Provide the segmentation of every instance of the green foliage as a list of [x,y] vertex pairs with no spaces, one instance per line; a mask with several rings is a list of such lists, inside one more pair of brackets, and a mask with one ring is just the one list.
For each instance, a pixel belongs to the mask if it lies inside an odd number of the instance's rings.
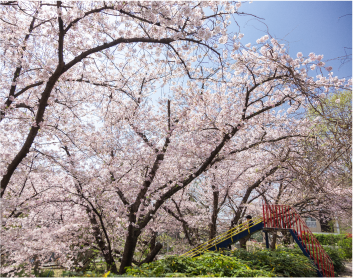
[[316,271],[311,262],[306,256],[304,256],[299,248],[294,249],[284,248],[279,248],[273,251],[269,250],[256,250],[253,252],[248,252],[244,250],[240,249],[231,252],[231,256],[233,256],[245,262],[253,269],[260,269],[269,271],[273,271],[276,275],[288,277],[290,276],[299,277],[311,277],[316,276]]
[[62,276],[65,277],[76,277],[83,276],[84,274],[83,272],[69,271],[63,271]]
[[336,249],[328,247],[323,247],[325,251],[330,258],[333,264],[334,268],[335,276],[337,276],[336,274],[344,270],[344,265],[343,258],[338,249]]
[[341,234],[337,235],[333,234],[315,234],[316,239],[318,240],[321,245],[325,245],[338,246],[339,248],[339,252],[342,258],[347,259],[352,259],[352,238],[348,237],[346,236],[348,235]]
[[258,242],[262,242],[263,240],[263,234],[260,232],[252,234],[250,240]]
[[261,277],[259,276],[275,277],[274,273],[270,271],[259,269],[252,269],[245,263],[233,257],[225,256],[219,253],[212,253],[210,252],[198,257],[192,258],[177,256],[171,256],[164,259],[137,267],[128,267],[126,274],[128,276],[153,277],[192,277],[190,276],[199,277]]
[[108,274],[101,271],[97,272],[93,271],[87,271],[83,273],[84,272],[78,271],[80,272],[72,271],[64,271],[62,275],[62,277],[120,277],[121,275],[110,273]]
[[[344,259],[341,253],[340,249],[336,249],[331,247],[323,247],[323,248],[328,256],[329,256],[333,264],[334,268],[335,276],[337,276],[337,272],[338,273],[344,270]],[[299,247],[297,247],[293,249],[283,248],[283,249],[290,253],[300,255],[305,257]]]
[[[308,112],[309,118],[313,120],[317,116],[321,116],[324,120],[329,121],[335,119],[337,119],[351,115],[352,115],[352,91],[341,91],[330,97],[321,100],[320,104],[315,107],[310,108]],[[323,130],[327,130],[327,126],[324,126],[328,123],[323,123],[321,126]]]
[[341,255],[342,253],[343,258],[348,259],[352,259],[352,238],[343,238],[345,239],[341,239],[338,243],[339,248],[340,246]]
[[318,240],[321,245],[334,245],[338,244],[338,242],[345,238],[345,235],[341,234],[337,235],[333,234],[314,234],[316,239]]
[[54,271],[52,270],[42,270],[41,272],[40,270],[36,276],[37,277],[54,277]]

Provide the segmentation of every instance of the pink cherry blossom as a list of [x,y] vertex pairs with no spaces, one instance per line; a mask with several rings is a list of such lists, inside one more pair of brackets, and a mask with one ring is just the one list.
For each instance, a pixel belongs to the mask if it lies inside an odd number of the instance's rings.
[[[305,183],[293,180],[295,169],[306,162],[300,154],[305,154],[305,149],[298,147],[311,133],[316,124],[299,115],[311,104],[324,102],[320,95],[328,96],[339,90],[350,90],[351,81],[322,75],[310,77],[307,69],[325,65],[313,52],[301,60],[291,57],[285,47],[271,37],[272,49],[268,44],[269,34],[258,39],[259,47],[244,46],[234,38],[226,23],[240,6],[241,2],[129,2],[73,2],[49,4],[36,1],[2,6],[2,21],[0,89],[0,163],[3,228],[1,232],[3,252],[9,265],[1,271],[12,274],[24,263],[28,274],[33,266],[28,262],[45,259],[55,252],[61,265],[68,269],[79,267],[78,254],[94,248],[112,272],[124,273],[126,266],[131,266],[133,261],[145,259],[135,254],[155,254],[143,242],[158,241],[158,233],[184,232],[189,245],[200,243],[196,232],[205,229],[205,223],[210,223],[209,236],[235,225],[245,211],[260,213],[261,201],[266,197],[271,202],[276,198],[293,205],[310,201],[300,195],[302,189],[309,190]],[[339,189],[319,176],[321,187],[306,195],[325,204],[320,207],[330,212],[333,201],[317,195],[324,189],[343,204],[347,204],[347,190]],[[116,269],[116,262],[121,259],[120,270]],[[279,181],[283,181],[283,189],[279,189]]]

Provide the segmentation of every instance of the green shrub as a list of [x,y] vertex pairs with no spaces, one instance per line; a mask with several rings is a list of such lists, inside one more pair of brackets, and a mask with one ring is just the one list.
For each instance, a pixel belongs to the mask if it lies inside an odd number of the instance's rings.
[[[335,275],[336,277],[338,273],[343,271],[345,267],[344,264],[344,258],[340,249],[336,249],[331,247],[323,247],[323,248],[328,256],[329,256],[333,264],[334,268]],[[287,252],[293,253],[294,254],[301,255],[303,254],[299,247],[297,246],[293,249],[283,248],[281,248]]]
[[267,249],[263,250],[256,250],[253,252],[248,252],[244,250],[240,249],[231,252],[231,256],[234,256],[239,259],[247,263],[251,268],[256,269],[261,269],[265,270],[272,271],[277,275],[283,276],[310,277],[316,276],[316,271],[311,262],[306,256],[304,256],[299,248],[294,249],[284,248],[279,248],[272,251]]
[[201,277],[259,277],[275,277],[274,273],[270,271],[259,269],[252,269],[245,263],[233,257],[225,256],[219,253],[212,253],[210,252],[198,257],[192,258],[177,256],[171,256],[161,260],[148,264],[144,264],[139,267],[128,267],[126,274],[128,276],[153,277],[188,277],[192,276]]
[[335,276],[337,276],[336,274],[344,270],[344,264],[342,255],[341,255],[339,250],[328,247],[323,247],[325,251],[332,261],[334,268]]
[[64,277],[106,277],[105,275],[107,275],[107,277],[120,277],[121,275],[116,274],[112,273],[106,273],[90,271],[87,271],[84,273],[80,271],[79,272],[73,271],[64,271],[62,275]]
[[333,245],[333,246],[337,244],[340,240],[344,239],[346,236],[342,234],[337,235],[333,234],[314,234],[316,238],[322,246],[323,245]]
[[341,253],[343,257],[343,258],[348,259],[352,259],[352,238],[344,238],[338,242],[338,247],[339,245]]
[[36,274],[36,277],[54,277],[54,271],[52,270],[43,270],[41,271],[39,271],[37,276]]

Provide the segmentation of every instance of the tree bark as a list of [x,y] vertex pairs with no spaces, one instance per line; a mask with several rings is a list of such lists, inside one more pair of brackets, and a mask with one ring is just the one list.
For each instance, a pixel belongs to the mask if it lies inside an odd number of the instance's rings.
[[40,256],[36,255],[34,257],[34,274],[37,276],[39,276],[39,270],[40,262],[39,257]]
[[289,231],[282,231],[283,236],[284,235],[283,239],[283,243],[284,245],[288,245],[291,244],[291,235]]
[[324,219],[320,218],[320,220],[321,232],[327,232],[331,233],[333,232],[332,225],[331,227],[329,223],[332,219],[331,218],[327,219]]
[[[209,235],[209,239],[211,240],[212,239],[216,236],[217,232],[217,225],[216,225],[218,214],[218,207],[219,195],[219,191],[213,191],[213,211],[211,219]],[[212,186],[213,190],[215,190],[215,188],[216,187]]]
[[87,208],[87,212],[89,217],[90,222],[92,226],[93,231],[93,235],[100,249],[104,259],[107,264],[107,268],[109,272],[110,271],[114,273],[118,273],[118,272],[114,258],[111,251],[109,247],[107,247],[100,229],[96,218],[91,210]]
[[153,233],[150,243],[150,251],[151,253],[153,249],[154,249],[156,245],[157,232],[153,232]]
[[157,242],[153,249],[152,249],[150,253],[144,260],[139,263],[139,265],[142,265],[144,263],[148,263],[152,262],[163,246],[160,242]]
[[279,167],[277,166],[276,166],[272,168],[267,172],[260,178],[257,180],[250,186],[248,188],[246,191],[245,195],[244,195],[238,210],[237,211],[234,217],[231,222],[231,227],[229,228],[234,228],[238,222],[241,217],[241,215],[243,211],[243,205],[247,203],[250,196],[253,190],[261,185],[262,181],[273,174],[277,171]]
[[140,229],[135,228],[130,224],[128,228],[128,235],[127,235],[123,254],[119,271],[119,274],[124,274],[125,272],[125,268],[132,265],[133,256],[135,251],[138,239],[138,238],[141,233]]
[[276,248],[277,236],[277,232],[275,232],[277,231],[273,232],[272,240],[270,244],[270,248],[271,250],[275,250]]

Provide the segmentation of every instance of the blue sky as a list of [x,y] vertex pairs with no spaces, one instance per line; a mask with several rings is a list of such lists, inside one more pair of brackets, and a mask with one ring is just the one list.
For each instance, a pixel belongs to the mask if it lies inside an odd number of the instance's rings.
[[332,66],[334,75],[343,78],[350,78],[352,74],[352,64],[350,60],[341,66],[341,61],[326,61],[345,55],[346,53],[351,54],[352,42],[352,2],[348,1],[253,1],[252,3],[246,2],[240,7],[239,12],[250,13],[265,20],[258,20],[253,17],[247,16],[235,16],[239,26],[233,23],[229,28],[233,31],[238,32],[240,26],[240,30],[245,35],[242,40],[243,45],[249,42],[255,45],[255,41],[266,33],[268,28],[269,34],[277,39],[282,39],[286,46],[292,56],[296,56],[297,52],[301,52],[306,56],[311,52],[324,55],[324,60],[327,66]]

